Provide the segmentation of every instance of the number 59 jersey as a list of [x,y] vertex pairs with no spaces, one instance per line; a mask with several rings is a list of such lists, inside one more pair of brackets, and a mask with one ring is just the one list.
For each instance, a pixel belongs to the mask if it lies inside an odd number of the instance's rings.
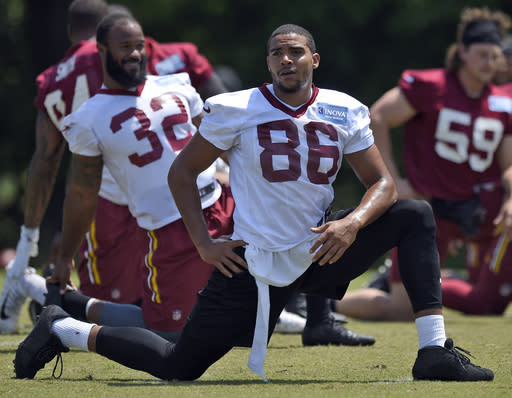
[[230,163],[230,184],[236,205],[234,215],[234,239],[242,239],[260,248],[272,251],[288,250],[312,237],[309,227],[317,226],[334,197],[332,185],[341,166],[343,153],[352,153],[366,149],[373,144],[373,136],[369,127],[368,108],[353,98],[337,91],[313,88],[313,95],[307,103],[294,111],[274,97],[272,85],[246,90],[218,95],[207,99],[204,109],[205,115],[199,130],[202,136],[218,148],[226,150]]
[[[78,110],[65,118],[62,124],[63,135],[68,142],[72,153],[87,156],[102,156],[104,163],[127,198],[130,211],[141,227],[150,230],[159,228],[181,218],[167,184],[167,175],[170,167],[177,155],[196,131],[192,118],[200,114],[203,103],[196,91],[190,84],[188,74],[181,73],[167,76],[148,76],[146,82],[133,91],[101,88],[96,95],[87,100]],[[215,179],[215,164],[198,177],[198,188],[203,192],[202,201],[203,208],[209,207],[219,198],[221,189]]]
[[406,174],[414,188],[420,193],[439,198],[451,200],[466,200],[474,194],[474,186],[486,182],[500,180],[501,170],[495,154],[505,134],[512,134],[512,100],[498,86],[488,85],[479,98],[471,98],[466,95],[455,74],[440,69],[418,71],[408,70],[402,74],[399,84],[400,89],[417,113],[405,126],[403,153]]

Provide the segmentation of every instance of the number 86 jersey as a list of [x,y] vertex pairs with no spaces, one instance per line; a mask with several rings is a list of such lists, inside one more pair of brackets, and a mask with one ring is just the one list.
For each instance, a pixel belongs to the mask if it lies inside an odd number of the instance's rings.
[[203,137],[218,148],[226,151],[230,162],[230,183],[236,205],[234,215],[234,239],[242,239],[262,249],[273,251],[280,251],[292,248],[312,237],[309,227],[317,226],[334,196],[332,185],[340,168],[343,154],[364,150],[373,144],[373,136],[370,129],[368,108],[350,96],[333,90],[319,89],[313,86],[311,99],[297,109],[292,109],[275,97],[272,85],[214,96],[205,102],[204,115],[199,131]]
[[[180,73],[166,76],[147,76],[146,82],[133,91],[102,88],[76,111],[65,118],[62,124],[62,130],[72,152],[84,156],[102,156],[104,163],[127,198],[130,211],[142,228],[154,230],[181,218],[167,184],[167,175],[170,167],[177,155],[196,131],[192,118],[200,114],[203,103],[195,89],[191,86],[188,74]],[[201,197],[203,208],[209,207],[219,198],[221,189],[215,178],[215,164],[198,177],[197,183],[199,189],[206,193]]]

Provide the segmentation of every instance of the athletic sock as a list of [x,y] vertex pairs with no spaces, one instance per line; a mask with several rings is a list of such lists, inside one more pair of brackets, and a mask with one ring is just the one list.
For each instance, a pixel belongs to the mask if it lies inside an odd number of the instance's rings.
[[83,321],[87,321],[86,309],[89,301],[90,297],[82,294],[77,291],[67,290],[62,297],[62,308],[72,316]]
[[307,313],[307,317],[306,326],[311,327],[320,323],[328,318],[330,313],[329,302],[327,298],[316,296],[306,295]]
[[64,346],[78,348],[88,352],[88,339],[91,329],[96,325],[77,320],[70,317],[55,320],[52,325],[52,331],[58,336]]
[[434,346],[432,345],[444,346],[446,338],[445,330],[444,325],[444,319],[442,315],[429,315],[421,317],[415,319],[418,336],[419,346],[419,350],[427,346]]

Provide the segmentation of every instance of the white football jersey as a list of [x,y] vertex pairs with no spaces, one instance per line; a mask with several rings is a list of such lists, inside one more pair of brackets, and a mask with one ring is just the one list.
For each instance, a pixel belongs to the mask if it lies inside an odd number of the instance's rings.
[[234,214],[234,239],[242,239],[257,247],[271,251],[284,251],[311,239],[310,227],[317,226],[334,197],[332,185],[341,166],[343,154],[364,150],[373,144],[373,136],[369,127],[370,121],[368,107],[345,93],[313,87],[312,99],[294,111],[273,96],[271,84],[257,88],[218,95],[207,99],[204,108],[205,116],[199,129],[201,135],[218,148],[227,150],[230,163],[230,183],[236,206]]
[[[167,177],[170,166],[180,151],[196,131],[191,119],[200,114],[203,103],[195,89],[191,86],[188,74],[181,73],[167,76],[148,76],[146,82],[133,91],[107,89],[103,87],[97,94],[89,99],[75,112],[66,117],[62,124],[62,130],[72,152],[83,156],[102,156],[105,165],[126,197],[130,211],[141,227],[150,230],[159,228],[181,218],[167,183]],[[220,197],[221,189],[215,178],[215,163],[209,168],[198,176],[197,184],[201,194],[202,208],[209,207]]]
[[126,197],[122,191],[112,175],[105,165],[103,168],[101,184],[100,189],[98,195],[107,200],[116,204],[121,205],[128,206],[128,201]]

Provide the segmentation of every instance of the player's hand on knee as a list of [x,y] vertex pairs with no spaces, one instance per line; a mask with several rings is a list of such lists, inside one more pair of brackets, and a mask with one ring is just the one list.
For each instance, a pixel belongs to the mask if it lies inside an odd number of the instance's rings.
[[241,240],[229,240],[224,238],[212,239],[208,244],[198,248],[199,253],[204,262],[214,265],[224,276],[231,278],[235,272],[235,274],[239,273],[248,268],[248,266],[244,259],[233,251],[234,248],[247,245],[247,243]]
[[320,265],[331,264],[339,260],[345,251],[354,241],[356,237],[358,229],[350,223],[349,219],[342,219],[340,220],[332,221],[317,227],[310,228],[311,231],[320,235],[311,248],[309,253],[315,253],[312,260],[314,262],[318,262]]

